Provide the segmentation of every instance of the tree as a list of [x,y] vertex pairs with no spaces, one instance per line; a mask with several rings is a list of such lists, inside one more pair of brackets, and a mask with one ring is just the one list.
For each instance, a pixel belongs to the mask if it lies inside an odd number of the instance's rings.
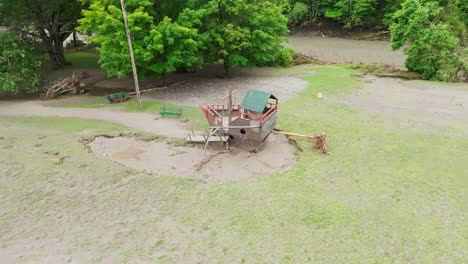
[[409,46],[403,50],[408,57],[405,63],[408,69],[420,73],[424,79],[443,81],[454,81],[459,74],[465,75],[467,71],[468,67],[467,63],[463,61],[463,44],[466,39],[466,25],[458,22],[462,19],[453,19],[453,17],[460,14],[455,2],[450,1],[446,3],[445,7],[434,1],[426,1],[425,3],[419,0],[407,0],[402,4],[402,9],[396,12],[394,17],[396,21],[391,27],[392,47],[395,51],[407,45]]
[[30,27],[29,33],[33,36],[41,39],[48,54],[56,67],[62,67],[67,64],[65,57],[63,43],[74,31],[77,24],[77,19],[81,17],[81,11],[82,5],[80,1],[76,0],[17,0],[13,1],[9,0],[0,0],[0,14],[3,23],[13,29],[23,29],[26,25]]
[[229,77],[229,68],[236,66],[248,67],[255,66],[267,66],[288,65],[292,59],[292,51],[281,46],[286,40],[280,36],[288,34],[286,17],[282,13],[282,7],[274,4],[269,1],[253,0],[210,0],[200,1],[192,0],[187,3],[188,8],[181,13],[177,21],[188,28],[196,28],[198,32],[198,38],[203,44],[203,54],[204,62],[209,63],[224,61],[225,77]]
[[41,68],[43,64],[41,45],[35,41],[24,32],[6,31],[0,33],[0,88],[4,91],[10,92],[16,94],[22,91],[33,92],[37,91],[37,87],[42,82]]
[[[158,77],[174,71],[179,68],[184,68],[188,70],[192,70],[200,66],[202,62],[202,57],[199,51],[200,42],[197,38],[197,30],[182,26],[168,17],[161,17],[161,12],[153,2],[148,0],[136,0],[126,2],[128,17],[136,63],[140,77]],[[89,9],[83,11],[84,18],[80,20],[79,30],[95,34],[89,39],[93,42],[100,44],[99,50],[100,54],[99,64],[110,75],[115,75],[122,78],[132,71],[125,32],[119,0],[97,0],[92,2]]]

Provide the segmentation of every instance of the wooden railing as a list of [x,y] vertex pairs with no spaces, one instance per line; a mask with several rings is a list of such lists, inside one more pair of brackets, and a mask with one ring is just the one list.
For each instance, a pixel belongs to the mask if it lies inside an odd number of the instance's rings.
[[268,112],[262,115],[260,119],[260,123],[263,123],[268,119],[275,113],[277,112],[277,108],[276,106],[272,108],[268,111]]

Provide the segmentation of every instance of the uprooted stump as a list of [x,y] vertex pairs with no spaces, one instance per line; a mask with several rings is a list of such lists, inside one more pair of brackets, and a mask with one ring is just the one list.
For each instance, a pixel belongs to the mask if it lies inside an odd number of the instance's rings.
[[289,133],[280,131],[273,131],[273,133],[278,134],[289,136],[293,136],[305,138],[309,139],[316,140],[316,144],[315,149],[316,149],[325,154],[330,154],[326,145],[326,135],[325,133],[321,133],[316,135],[305,135],[293,133]]
[[45,96],[48,98],[55,98],[61,95],[70,93],[71,94],[76,95],[81,94],[85,92],[84,90],[80,89],[81,85],[80,81],[76,78],[74,74],[71,78],[66,78],[62,80],[59,80],[50,84],[47,88],[46,86],[46,92]]

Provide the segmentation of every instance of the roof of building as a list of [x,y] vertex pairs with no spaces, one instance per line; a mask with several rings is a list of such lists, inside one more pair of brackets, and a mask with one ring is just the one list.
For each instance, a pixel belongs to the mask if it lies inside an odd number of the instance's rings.
[[262,113],[266,106],[270,98],[277,99],[276,97],[269,93],[257,90],[252,89],[248,91],[241,104],[241,108],[243,108],[254,112],[261,113]]

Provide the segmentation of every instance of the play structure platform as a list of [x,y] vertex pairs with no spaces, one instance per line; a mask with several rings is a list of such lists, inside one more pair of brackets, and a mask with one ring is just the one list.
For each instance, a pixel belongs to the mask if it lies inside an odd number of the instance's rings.
[[273,95],[269,93],[253,89],[248,91],[241,104],[237,105],[232,104],[200,106],[208,121],[210,128],[209,133],[204,137],[205,141],[205,149],[211,139],[216,138],[228,142],[229,146],[232,146],[253,152],[257,151],[262,144],[271,133],[276,125],[276,121],[278,108],[278,99]]

